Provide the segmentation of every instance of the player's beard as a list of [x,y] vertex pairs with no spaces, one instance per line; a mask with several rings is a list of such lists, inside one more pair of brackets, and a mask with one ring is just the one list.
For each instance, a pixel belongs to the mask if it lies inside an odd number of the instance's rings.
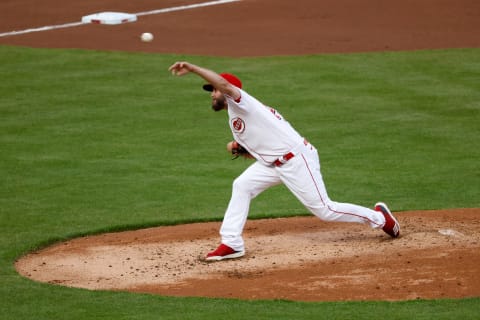
[[225,97],[222,95],[212,100],[212,109],[217,112],[227,108],[227,103]]

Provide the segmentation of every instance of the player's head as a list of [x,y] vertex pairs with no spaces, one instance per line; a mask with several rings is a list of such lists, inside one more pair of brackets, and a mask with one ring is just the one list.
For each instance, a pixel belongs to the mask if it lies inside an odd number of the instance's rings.
[[[231,84],[241,89],[242,87],[242,83],[240,79],[236,76],[232,74],[228,73],[221,73],[220,76],[224,78],[226,80]],[[203,89],[207,91],[212,92],[214,88],[213,87],[211,84],[204,84],[203,87]]]
[[[215,111],[219,111],[225,109],[227,109],[228,105],[225,96],[220,91],[216,90],[215,89],[211,84],[204,84],[203,87],[204,90],[211,92],[212,102],[212,109]],[[241,89],[242,88],[242,84],[240,79],[234,75],[232,74],[227,73],[223,73],[219,75],[221,76],[231,84]]]

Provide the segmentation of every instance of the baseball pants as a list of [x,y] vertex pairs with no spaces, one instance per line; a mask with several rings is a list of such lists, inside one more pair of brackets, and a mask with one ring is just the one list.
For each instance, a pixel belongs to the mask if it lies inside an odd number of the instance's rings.
[[248,214],[251,200],[268,188],[283,183],[299,200],[309,211],[324,221],[347,222],[364,223],[368,224],[373,228],[381,228],[385,223],[385,218],[382,214],[371,209],[352,204],[335,202],[329,199],[320,170],[320,164],[317,150],[310,144],[302,145],[295,149],[295,156],[280,166],[267,166],[257,161],[249,167],[238,177],[233,181],[232,195],[224,217],[220,232],[222,242],[237,251],[245,250],[242,235]]

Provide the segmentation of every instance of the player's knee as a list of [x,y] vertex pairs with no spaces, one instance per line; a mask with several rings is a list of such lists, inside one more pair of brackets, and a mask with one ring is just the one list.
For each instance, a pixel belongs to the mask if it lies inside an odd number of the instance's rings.
[[240,176],[235,179],[234,178],[233,184],[232,186],[234,190],[238,190],[238,191],[246,189],[247,185],[246,181]]
[[234,179],[232,187],[234,192],[238,192],[242,193],[247,194],[251,197],[252,197],[253,191],[251,185],[247,180],[242,178],[242,176],[241,176]]
[[335,206],[330,203],[322,203],[322,205],[318,205],[309,207],[310,211],[315,215],[322,220],[327,222],[331,222],[337,220],[337,216],[334,212],[334,210],[333,206]]

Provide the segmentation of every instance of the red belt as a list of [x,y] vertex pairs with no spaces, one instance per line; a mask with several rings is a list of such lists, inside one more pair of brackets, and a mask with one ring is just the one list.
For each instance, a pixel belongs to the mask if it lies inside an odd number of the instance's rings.
[[[291,152],[289,152],[273,162],[274,165],[278,167],[278,166],[282,166],[283,164],[287,162],[295,156],[296,155]],[[309,143],[306,139],[305,139],[305,137],[303,142],[306,147]]]
[[273,164],[278,167],[278,166],[282,166],[285,163],[291,159],[295,156],[292,152],[290,152],[284,155],[280,158],[274,161]]

